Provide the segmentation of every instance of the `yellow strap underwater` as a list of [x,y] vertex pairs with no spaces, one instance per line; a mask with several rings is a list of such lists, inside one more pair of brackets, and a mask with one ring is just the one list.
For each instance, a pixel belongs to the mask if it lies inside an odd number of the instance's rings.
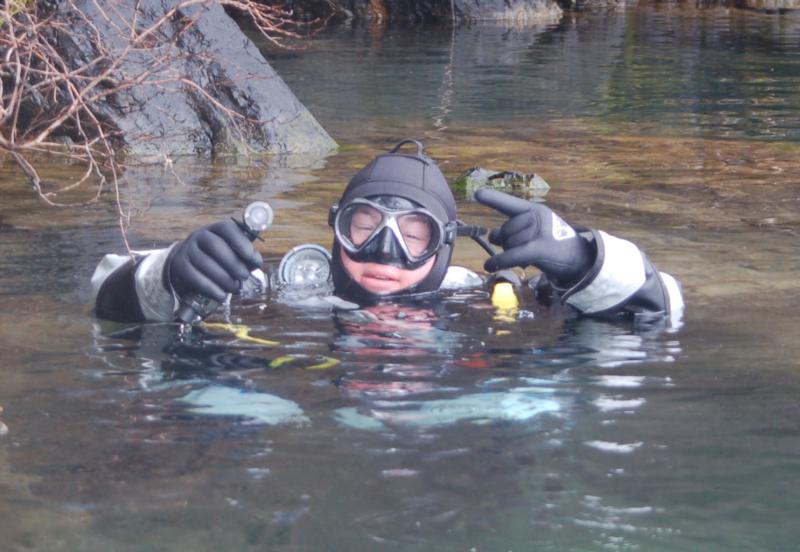
[[203,327],[210,329],[216,329],[226,331],[231,333],[238,339],[251,343],[272,347],[280,345],[280,342],[254,337],[249,335],[250,329],[248,326],[244,325],[221,323],[210,323],[202,322]]
[[[322,370],[332,368],[341,362],[337,359],[321,355],[315,357],[323,361],[322,362],[304,367],[307,370]],[[269,368],[279,368],[302,358],[308,358],[308,356],[300,354],[296,355],[289,354],[275,358],[269,364]]]

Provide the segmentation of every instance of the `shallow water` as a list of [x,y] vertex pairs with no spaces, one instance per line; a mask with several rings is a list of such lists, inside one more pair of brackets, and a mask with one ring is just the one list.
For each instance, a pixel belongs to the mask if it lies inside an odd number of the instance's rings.
[[[798,253],[800,202],[798,191],[800,16],[642,6],[625,11],[577,17],[537,28],[339,29],[322,34],[305,51],[266,54],[344,148],[325,160],[297,158],[228,161],[176,160],[175,172],[150,167],[129,172],[128,194],[144,212],[133,221],[129,240],[142,249],[178,238],[197,226],[228,216],[256,197],[272,202],[278,216],[260,249],[271,258],[302,242],[330,243],[326,210],[354,170],[401,137],[422,136],[449,178],[474,165],[539,173],[553,186],[546,201],[568,219],[635,240],[660,267],[683,281],[688,307],[682,326],[633,325],[581,319],[530,300],[510,320],[491,308],[482,292],[450,294],[437,303],[382,309],[361,317],[290,305],[278,298],[235,302],[230,317],[275,346],[243,340],[218,327],[182,336],[169,324],[131,328],[99,323],[88,314],[88,278],[102,252],[123,250],[112,199],[81,209],[46,209],[9,165],[1,166],[0,244],[2,379],[0,418],[10,429],[0,440],[0,536],[10,550],[792,550],[800,532],[796,530],[800,375]],[[499,221],[495,215],[461,197],[462,218],[488,226]],[[484,254],[471,243],[459,244],[456,262],[479,270]],[[65,180],[70,168],[53,165],[48,177]]]

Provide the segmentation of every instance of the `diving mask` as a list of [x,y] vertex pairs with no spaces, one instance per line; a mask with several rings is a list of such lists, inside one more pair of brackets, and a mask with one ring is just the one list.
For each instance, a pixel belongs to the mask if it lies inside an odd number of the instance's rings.
[[457,222],[442,223],[429,211],[402,197],[385,195],[371,198],[357,198],[342,206],[335,204],[331,207],[329,222],[333,227],[336,238],[350,258],[358,262],[372,262],[392,265],[411,270],[418,268],[435,255],[444,244],[453,242],[456,235]]

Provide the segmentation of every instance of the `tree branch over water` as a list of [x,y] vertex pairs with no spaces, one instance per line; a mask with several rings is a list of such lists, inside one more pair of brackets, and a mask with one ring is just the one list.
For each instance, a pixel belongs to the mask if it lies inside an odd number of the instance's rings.
[[[209,59],[185,46],[187,35],[214,3],[250,19],[258,32],[273,44],[282,46],[287,39],[298,39],[317,22],[298,23],[289,11],[250,0],[184,0],[145,3],[141,0],[6,0],[0,7],[0,149],[13,159],[41,199],[52,206],[80,205],[97,201],[108,188],[116,195],[120,226],[125,237],[133,207],[124,205],[119,191],[125,166],[125,134],[115,123],[112,113],[131,109],[119,99],[127,93],[145,87],[149,90],[172,91],[183,88],[214,107],[228,122],[226,127],[243,136],[245,127],[266,122],[221,101],[208,90],[208,83],[198,82],[188,74],[187,62],[228,67],[236,60]],[[56,185],[42,178],[42,159],[55,157],[82,168],[79,175],[68,183]],[[172,167],[168,152],[149,160]],[[134,96],[134,101],[147,104],[148,96],[141,100]]]

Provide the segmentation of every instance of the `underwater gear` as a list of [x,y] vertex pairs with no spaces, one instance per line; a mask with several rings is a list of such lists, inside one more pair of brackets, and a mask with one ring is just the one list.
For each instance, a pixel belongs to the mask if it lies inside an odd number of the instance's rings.
[[[493,273],[489,277],[486,282],[490,290],[490,297],[491,303],[495,310],[494,320],[498,322],[509,323],[515,322],[519,313],[519,307],[520,301],[518,292],[522,286],[522,281],[519,275],[511,269],[504,269]],[[496,330],[495,335],[502,335],[508,330]]]
[[252,244],[259,232],[269,227],[273,219],[271,207],[263,202],[254,202],[245,210],[243,221],[230,220],[213,224],[194,232],[185,240],[177,244],[170,253],[163,273],[167,289],[172,289],[180,301],[180,306],[175,316],[176,320],[187,324],[203,318],[215,310],[219,303],[224,301],[227,294],[237,292],[251,276],[251,271],[261,267],[263,260]]
[[241,324],[217,323],[211,323],[203,322],[202,324],[203,328],[213,330],[217,329],[232,333],[237,339],[245,342],[270,347],[280,346],[280,342],[256,337],[250,335],[251,328],[249,326]]
[[519,300],[511,283],[506,281],[498,281],[492,290],[491,295],[491,302],[494,307],[498,309],[507,310],[516,309],[519,305]]
[[329,252],[317,244],[302,244],[293,248],[283,256],[279,264],[277,272],[278,282],[283,285],[302,286],[311,286],[328,282],[332,279],[331,270],[331,256]]
[[540,203],[533,203],[495,190],[483,189],[477,191],[475,195],[477,201],[501,212],[511,218],[499,228],[492,230],[489,237],[491,243],[502,246],[505,251],[491,257],[485,264],[485,269],[491,272],[515,266],[524,267],[532,265],[540,269],[555,285],[565,288],[572,286],[587,274],[593,265],[596,255],[592,245],[573,228],[546,206]]
[[[338,212],[347,209],[351,203],[365,198],[374,200],[377,196],[393,196],[413,202],[417,208],[426,210],[443,228],[456,223],[456,204],[448,183],[435,162],[424,154],[422,144],[415,140],[404,140],[387,153],[378,156],[351,178],[338,204]],[[341,255],[350,255],[339,237],[335,236],[332,251],[333,282],[338,296],[361,303],[392,296],[427,292],[437,290],[445,275],[452,255],[452,243],[443,242],[435,254],[435,260],[428,274],[418,283],[397,293],[382,295],[370,292],[354,281],[342,264]],[[416,145],[416,153],[400,152],[401,148],[408,144]],[[392,240],[396,239],[394,233],[389,231]],[[329,222],[335,222],[335,215]]]
[[243,215],[241,222],[234,220],[253,242],[259,238],[259,234],[267,229],[272,225],[274,218],[274,214],[272,208],[268,203],[261,201],[254,201],[247,206]]
[[510,283],[515,290],[521,289],[523,282],[522,278],[514,269],[503,269],[492,273],[487,278],[486,283],[490,289],[494,288],[496,283],[503,282]]
[[383,195],[370,198],[357,198],[341,209],[335,203],[331,209],[330,214],[335,235],[351,259],[360,262],[371,262],[395,265],[404,269],[412,270],[421,266],[445,244],[452,244],[455,238],[457,223],[453,221],[444,226],[430,211],[420,207],[414,202],[400,197]]

